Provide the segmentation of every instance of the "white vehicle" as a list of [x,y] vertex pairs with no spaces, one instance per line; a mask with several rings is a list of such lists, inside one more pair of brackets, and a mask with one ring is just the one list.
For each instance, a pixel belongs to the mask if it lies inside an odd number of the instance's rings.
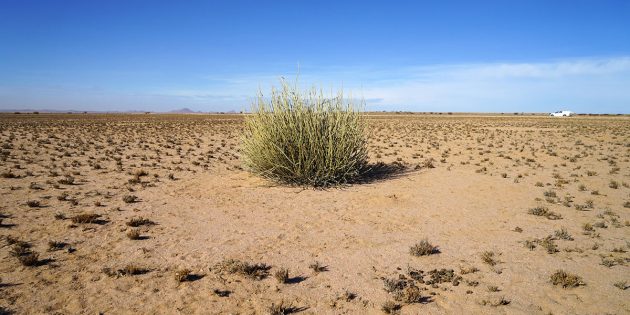
[[549,116],[556,117],[567,117],[575,115],[575,113],[571,111],[565,110],[561,111],[559,111],[551,113],[550,114]]

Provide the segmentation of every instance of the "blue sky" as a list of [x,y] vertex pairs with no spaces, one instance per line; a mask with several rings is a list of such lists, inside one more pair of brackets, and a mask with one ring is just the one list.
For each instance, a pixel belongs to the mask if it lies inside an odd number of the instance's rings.
[[0,0],[0,109],[40,109],[121,111],[128,110],[166,111],[184,107],[204,111],[247,110],[260,87],[264,93],[282,77],[294,79],[299,65],[301,83],[335,89],[343,86],[344,90],[365,98],[369,110],[509,112],[546,112],[561,109],[597,113],[630,113],[630,1],[329,1],[58,1]]

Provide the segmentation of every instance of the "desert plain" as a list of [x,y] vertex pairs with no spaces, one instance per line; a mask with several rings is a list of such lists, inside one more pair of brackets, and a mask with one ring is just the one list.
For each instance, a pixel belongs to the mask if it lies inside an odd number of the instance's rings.
[[240,161],[239,144],[243,128],[243,115],[89,114],[0,114],[0,314],[249,314],[630,314],[630,117],[614,116],[556,118],[524,115],[470,115],[368,114],[370,163],[387,171],[357,184],[325,189],[280,186],[247,172]]

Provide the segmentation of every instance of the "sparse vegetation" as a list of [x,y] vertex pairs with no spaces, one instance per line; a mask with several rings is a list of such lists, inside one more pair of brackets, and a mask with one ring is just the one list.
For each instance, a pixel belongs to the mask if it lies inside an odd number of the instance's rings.
[[438,252],[438,248],[429,243],[427,239],[424,239],[414,245],[410,248],[410,254],[414,256],[421,256],[430,255]]
[[563,270],[556,270],[551,276],[551,282],[553,285],[560,286],[564,288],[568,288],[577,287],[586,284],[582,280],[582,278],[574,274],[569,273]]
[[401,305],[393,301],[387,301],[381,306],[381,310],[386,314],[397,314],[400,312],[401,306]]
[[562,219],[561,215],[549,210],[548,208],[544,207],[534,207],[536,208],[531,208],[529,211],[530,214],[538,216],[543,216],[550,220],[555,220]]
[[498,264],[499,262],[496,258],[496,253],[492,251],[484,251],[480,256],[482,261],[487,264],[491,266],[494,266]]
[[131,229],[127,231],[126,235],[129,239],[133,240],[137,240],[141,239],[141,237],[140,232],[136,229]]
[[92,213],[82,213],[84,214],[79,214],[72,217],[69,219],[74,223],[80,224],[83,223],[95,223],[100,216],[100,215]]
[[[630,126],[626,117],[597,117],[554,120],[528,115],[498,117],[405,113],[361,113],[365,126],[369,162],[412,170],[390,180],[340,190],[283,188],[244,173],[241,145],[244,115],[222,114],[184,115],[124,114],[109,115],[41,113],[34,121],[32,114],[0,115],[0,232],[5,261],[0,287],[13,313],[74,313],[77,306],[53,301],[77,301],[84,290],[98,290],[103,298],[88,301],[88,310],[118,312],[120,307],[106,304],[121,290],[129,290],[140,299],[152,294],[169,302],[177,291],[186,302],[185,312],[219,309],[223,313],[265,312],[273,300],[290,299],[285,312],[300,312],[302,308],[290,308],[297,303],[308,305],[306,313],[378,313],[386,299],[398,307],[392,312],[413,313],[432,310],[443,304],[475,313],[499,311],[509,313],[522,307],[525,289],[509,279],[526,263],[530,272],[549,281],[547,289],[573,288],[571,277],[557,277],[555,287],[550,274],[557,268],[570,268],[573,277],[581,274],[591,287],[559,295],[579,295],[589,302],[596,288],[599,303],[583,303],[573,299],[558,299],[555,309],[579,309],[584,313],[623,313],[622,296],[627,293],[628,240],[630,198],[628,184]],[[377,164],[367,164],[374,168],[355,179],[321,186],[333,186],[378,177]],[[253,260],[219,268],[215,263],[231,256]],[[536,293],[526,301],[532,305],[546,305]],[[426,256],[440,251],[435,245],[445,245],[444,254]],[[27,303],[34,300],[53,302],[43,305]],[[491,255],[481,257],[483,249],[492,249]],[[598,283],[590,283],[595,269]],[[272,268],[260,262],[278,263]],[[147,310],[157,310],[149,301]],[[439,240],[449,244],[431,244]]]
[[229,259],[223,261],[214,267],[220,272],[224,272],[230,274],[238,274],[254,280],[261,280],[265,278],[269,275],[269,271],[271,267],[267,265],[262,263],[254,264],[233,259]]
[[274,274],[275,279],[280,283],[287,283],[287,282],[289,279],[289,273],[288,269],[284,268],[280,268],[282,269],[277,270]]
[[186,268],[187,269],[180,269],[175,271],[174,276],[176,282],[182,282],[189,281],[191,276],[192,271],[191,270]]
[[131,218],[128,222],[127,220],[126,225],[131,227],[148,226],[153,225],[156,223],[151,220],[146,218],[140,217],[133,217],[135,218]]
[[327,266],[326,266],[322,264],[318,261],[316,261],[312,263],[308,267],[316,273],[318,273],[323,272],[328,270]]

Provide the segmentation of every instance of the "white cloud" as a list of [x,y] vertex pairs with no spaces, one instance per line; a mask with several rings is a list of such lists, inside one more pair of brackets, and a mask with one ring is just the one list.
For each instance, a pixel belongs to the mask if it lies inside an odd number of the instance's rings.
[[[630,113],[630,57],[611,57],[556,60],[541,62],[509,62],[414,66],[393,68],[355,67],[301,67],[299,81],[303,88],[316,85],[334,93],[335,88],[342,87],[354,97],[365,97],[369,110],[516,112],[545,112],[565,108],[580,112]],[[0,108],[64,108],[121,110],[130,109],[153,110],[168,110],[181,107],[189,107],[196,110],[213,111],[241,110],[249,108],[259,89],[267,93],[273,85],[277,86],[282,75],[291,83],[296,79],[296,70],[281,73],[262,73],[200,76],[191,86],[141,90],[130,92],[117,91],[105,88],[101,89],[69,87],[43,88],[0,87]]]

